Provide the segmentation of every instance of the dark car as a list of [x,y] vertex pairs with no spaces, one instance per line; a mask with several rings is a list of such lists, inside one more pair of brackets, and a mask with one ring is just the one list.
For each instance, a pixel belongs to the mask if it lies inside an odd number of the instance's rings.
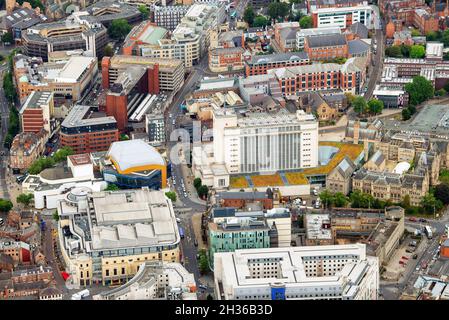
[[412,257],[413,259],[417,259],[418,255],[416,254],[415,253]]
[[420,217],[419,222],[423,222],[423,223],[427,222],[427,220],[423,218],[421,218]]
[[194,246],[196,246],[197,248],[198,244],[198,243],[196,239],[194,241]]

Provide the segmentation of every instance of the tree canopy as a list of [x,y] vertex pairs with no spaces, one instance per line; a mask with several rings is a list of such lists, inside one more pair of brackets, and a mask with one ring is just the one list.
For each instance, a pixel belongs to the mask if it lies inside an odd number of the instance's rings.
[[413,78],[412,82],[405,85],[405,89],[409,94],[409,102],[413,105],[417,105],[433,97],[434,95],[434,87],[431,81],[428,80],[422,76],[417,76]]
[[111,45],[109,44],[107,45],[106,45],[103,52],[104,54],[104,56],[112,57],[113,55],[113,49]]
[[13,36],[11,32],[6,32],[8,33],[3,34],[1,39],[3,43],[10,43],[10,44],[14,42]]
[[352,107],[353,107],[355,112],[359,114],[367,113],[368,107],[366,100],[362,96],[358,96],[356,97],[355,97],[352,103]]
[[28,206],[33,198],[34,198],[33,194],[19,194],[21,195],[17,196],[16,201],[25,205],[26,206]]
[[434,194],[434,195],[436,199],[441,201],[444,205],[448,205],[449,203],[449,185],[445,183],[441,183],[435,187]]
[[268,19],[265,17],[261,15],[259,15],[255,17],[254,21],[252,26],[255,27],[264,27],[268,25],[269,23]]
[[130,24],[124,19],[117,19],[112,22],[108,29],[108,33],[111,38],[116,39],[123,40],[128,34],[130,32],[132,28]]
[[383,101],[376,99],[371,99],[368,103],[368,109],[370,113],[375,114],[381,114],[384,107],[384,105]]
[[269,15],[271,19],[278,19],[278,18],[282,19],[286,17],[289,13],[289,4],[284,2],[271,2],[268,7],[268,15]]
[[303,29],[312,28],[313,22],[312,17],[310,16],[304,16],[300,18],[299,23],[301,28]]
[[253,25],[254,19],[255,19],[255,15],[254,10],[252,6],[247,6],[244,12],[243,19],[246,23],[247,22],[250,26]]
[[422,58],[424,57],[426,52],[424,47],[420,45],[412,45],[410,51],[410,58]]
[[165,193],[166,197],[170,199],[173,202],[175,202],[177,198],[177,197],[176,193],[172,191],[169,191]]
[[149,15],[149,13],[150,13],[148,8],[146,7],[148,6],[143,5],[139,5],[138,10],[141,12],[143,19],[148,19]]
[[8,212],[12,209],[13,205],[11,201],[6,199],[0,199],[0,211],[6,213],[4,212]]
[[107,191],[116,191],[121,189],[117,186],[118,185],[112,183],[108,183],[108,185],[106,189],[104,190]]

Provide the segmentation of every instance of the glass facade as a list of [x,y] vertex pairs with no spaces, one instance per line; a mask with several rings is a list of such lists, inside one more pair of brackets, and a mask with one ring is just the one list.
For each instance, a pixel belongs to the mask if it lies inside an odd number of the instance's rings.
[[148,187],[151,189],[157,190],[161,188],[161,182],[162,177],[161,175],[161,171],[155,170],[151,172],[146,175],[128,174],[121,174],[114,170],[104,170],[103,175],[105,182],[113,183],[123,188],[137,188]]

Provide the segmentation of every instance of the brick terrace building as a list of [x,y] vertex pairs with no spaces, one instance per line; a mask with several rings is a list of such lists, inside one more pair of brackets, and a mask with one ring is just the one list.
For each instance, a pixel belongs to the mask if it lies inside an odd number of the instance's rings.
[[106,151],[109,147],[111,143],[119,140],[119,132],[117,126],[117,121],[111,116],[106,116],[101,113],[91,113],[91,107],[87,106],[76,105],[72,109],[61,125],[60,140],[61,146],[68,146],[72,148],[76,154],[93,152],[98,151]]
[[348,44],[344,35],[340,34],[330,34],[332,35],[309,36],[305,38],[304,50],[308,55],[310,60],[315,60],[319,61],[326,60],[331,60],[338,57],[342,57],[347,58],[349,55],[348,48]]
[[24,132],[31,132],[38,133],[43,127],[47,132],[51,131],[50,125],[50,121],[51,115],[54,111],[53,92],[44,91],[42,92],[32,92],[23,105],[19,113],[21,118],[22,130]]
[[266,74],[268,70],[285,67],[297,66],[311,64],[307,53],[303,52],[291,52],[289,53],[284,53],[268,55],[260,56],[252,56],[250,60],[245,61],[245,73],[246,77],[256,75]]
[[234,208],[241,209],[245,208],[247,204],[254,203],[260,203],[264,210],[273,209],[273,192],[271,191],[269,192],[223,192],[215,194],[215,200],[219,206],[224,207],[230,207]]
[[37,159],[41,156],[45,148],[45,144],[47,140],[48,136],[48,132],[42,128],[37,132],[22,132],[15,136],[11,145],[10,152],[10,167],[14,169],[22,170],[26,169]]
[[209,67],[212,72],[216,72],[237,71],[244,69],[243,58],[244,49],[240,47],[231,47],[229,48],[214,48],[209,51]]

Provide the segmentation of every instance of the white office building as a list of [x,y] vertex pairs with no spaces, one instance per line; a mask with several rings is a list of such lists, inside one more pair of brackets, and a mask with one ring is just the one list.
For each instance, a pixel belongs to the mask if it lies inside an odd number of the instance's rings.
[[352,244],[348,245],[312,246],[281,248],[249,249],[223,253],[214,253],[214,277],[216,297],[221,300],[353,300],[374,300],[378,299],[379,281],[379,274],[378,257],[367,256],[365,244]]
[[365,25],[369,29],[373,29],[375,26],[375,20],[374,22],[375,15],[372,7],[367,5],[361,6],[345,7],[333,8],[335,7],[326,8],[320,8],[312,11],[312,16],[314,20],[314,24],[317,28],[330,27],[336,27],[344,29],[348,27],[354,23],[359,22]]
[[214,110],[213,117],[213,151],[215,163],[225,164],[227,171],[231,174],[243,173],[270,172],[314,167],[318,166],[318,122],[312,114],[307,114],[302,110],[292,113],[283,108],[276,112],[251,112],[241,113],[230,110]]

